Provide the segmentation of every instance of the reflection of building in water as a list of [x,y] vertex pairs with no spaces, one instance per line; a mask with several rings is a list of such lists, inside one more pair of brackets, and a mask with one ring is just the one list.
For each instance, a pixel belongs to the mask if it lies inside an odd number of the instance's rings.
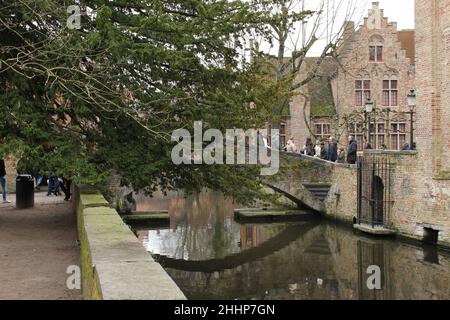
[[136,210],[141,212],[146,211],[168,210],[172,199],[178,197],[179,192],[172,192],[165,196],[160,192],[155,192],[154,197],[149,197],[142,194],[137,194],[133,197],[135,198],[137,207]]
[[224,220],[233,218],[234,210],[237,206],[231,199],[228,199],[218,192],[206,191],[189,195],[185,195],[182,191],[172,192],[166,196],[159,192],[152,197],[147,197],[140,195],[136,195],[137,211],[168,210],[171,218],[171,228],[174,229],[180,224],[188,223],[192,226],[199,227],[212,227],[218,222],[224,223]]
[[[242,226],[227,218],[228,205],[216,204],[218,198],[212,193],[208,193],[211,198],[204,202],[200,196],[195,204],[181,204],[192,200],[183,197],[178,203],[181,211],[185,210],[185,220],[177,225],[176,229],[136,230],[139,237],[150,252],[180,260],[170,268],[165,268],[177,284],[190,299],[380,299],[450,299],[450,256],[444,253],[385,239],[374,240],[354,234],[351,230],[332,224],[323,223],[308,227],[303,224],[285,225],[276,223],[251,226]],[[382,290],[370,290],[367,286],[367,267],[377,265],[380,269]],[[191,269],[184,267],[193,265],[200,261],[202,267]],[[218,206],[222,211],[215,217],[215,211]],[[202,203],[206,203],[205,207],[197,212]],[[198,218],[196,226],[190,219]]]
[[138,236],[150,253],[181,259],[194,260],[201,260],[211,258],[218,258],[239,252],[239,226],[233,222],[233,217],[235,205],[231,200],[227,199],[220,193],[209,191],[205,191],[201,193],[185,196],[182,192],[174,193],[166,197],[162,195],[157,195],[153,198],[137,197],[138,209],[146,211],[157,210],[168,210],[170,215],[170,229],[164,230],[156,228],[147,228],[147,234],[143,235],[138,229]]
[[[391,286],[389,274],[390,266],[390,259],[389,248],[385,247],[384,243],[359,240],[357,244],[358,275],[358,298],[361,300],[382,300],[391,299],[391,293],[390,286]],[[368,285],[368,278],[374,275],[373,271],[368,273],[369,267],[374,266],[379,267],[380,273],[380,279],[381,289],[370,289]]]
[[[175,269],[167,269],[171,276],[187,295],[191,299],[325,299],[449,299],[450,276],[448,272],[450,265],[450,256],[438,254],[438,264],[428,262],[430,254],[417,247],[403,244],[389,240],[373,240],[362,237],[357,237],[349,230],[327,225],[322,225],[303,233],[298,233],[298,238],[282,248],[278,248],[268,255],[247,262],[234,268],[212,273],[204,272],[191,272]],[[372,265],[379,266],[381,273],[381,290],[370,290],[367,286],[367,268]],[[248,239],[250,243],[255,238],[254,231],[241,229],[241,241]],[[271,235],[274,231],[267,228],[267,233]],[[247,252],[255,249],[249,248]]]
[[240,245],[242,250],[245,250],[259,246],[261,243],[270,238],[266,230],[260,226],[250,225],[242,225],[240,228],[240,240],[241,238]]

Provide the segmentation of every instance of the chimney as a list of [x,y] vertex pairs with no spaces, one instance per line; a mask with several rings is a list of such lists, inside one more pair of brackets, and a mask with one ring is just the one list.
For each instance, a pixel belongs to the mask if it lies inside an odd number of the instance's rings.
[[337,45],[337,50],[339,54],[340,54],[345,45],[346,41],[352,36],[355,31],[355,23],[352,21],[346,21],[343,23],[342,30],[342,35],[339,39]]
[[343,27],[343,31],[342,40],[345,41],[349,39],[351,37],[355,30],[355,23],[352,21],[345,21]]

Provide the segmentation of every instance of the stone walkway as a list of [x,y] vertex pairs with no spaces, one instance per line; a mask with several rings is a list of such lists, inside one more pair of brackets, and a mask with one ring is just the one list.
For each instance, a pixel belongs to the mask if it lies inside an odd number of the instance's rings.
[[80,265],[79,258],[79,247],[77,241],[76,216],[73,211],[71,202],[65,202],[62,197],[47,197],[45,192],[35,194],[35,208],[24,210],[15,210],[14,195],[10,195],[11,204],[0,204],[0,299],[82,299],[81,290],[69,290],[66,285],[67,276],[66,272],[67,268],[72,265]]

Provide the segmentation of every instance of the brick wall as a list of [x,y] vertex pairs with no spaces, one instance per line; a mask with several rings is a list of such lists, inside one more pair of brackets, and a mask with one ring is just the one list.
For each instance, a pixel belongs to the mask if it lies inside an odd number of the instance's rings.
[[390,187],[391,213],[389,219],[389,227],[398,231],[400,235],[419,240],[423,239],[425,227],[431,227],[435,230],[439,231],[438,243],[444,246],[450,246],[450,181],[440,180],[433,180],[431,175],[425,175],[422,171],[422,166],[423,152],[418,151],[396,152],[366,151],[364,155],[367,156],[389,159],[391,163],[391,183]]
[[450,76],[450,0],[431,1],[423,0],[416,0],[416,46],[417,94],[416,135],[418,154],[416,167],[411,167],[409,173],[414,192],[407,197],[414,206],[409,206],[410,210],[405,210],[409,220],[407,231],[419,235],[422,230],[420,224],[424,222],[436,225],[441,228],[440,239],[450,244],[450,106],[450,86],[448,80]]

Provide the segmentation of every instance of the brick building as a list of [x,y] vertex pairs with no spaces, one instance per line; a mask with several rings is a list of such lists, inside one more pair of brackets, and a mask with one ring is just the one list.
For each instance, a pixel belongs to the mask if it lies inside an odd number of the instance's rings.
[[[415,61],[414,30],[404,30],[398,31],[396,23],[388,21],[378,3],[374,2],[362,25],[355,30],[355,22],[346,22],[343,35],[338,44],[339,61],[340,66],[332,59],[326,60],[319,71],[317,78],[304,89],[309,97],[308,102],[300,95],[291,100],[290,115],[285,121],[285,134],[302,143],[308,137],[319,139],[326,139],[331,135],[336,136],[342,146],[346,146],[348,134],[355,135],[361,150],[367,141],[368,123],[364,108],[367,97],[371,99],[375,108],[371,116],[371,143],[373,148],[378,149],[385,145],[387,149],[400,150],[409,139],[409,109],[407,103],[407,95],[415,86]],[[308,58],[305,64],[305,71],[316,62],[316,58]]]
[[[383,198],[370,198],[368,203],[383,203],[385,217],[384,226],[400,235],[450,247],[450,103],[450,15],[450,0],[415,0],[416,22],[415,31],[409,30],[397,31],[395,22],[391,24],[375,2],[363,24],[355,31],[352,23],[348,21],[346,31],[339,44],[340,58],[344,68],[335,73],[332,68],[323,70],[316,83],[308,85],[309,102],[300,98],[291,102],[291,115],[286,120],[286,135],[293,134],[296,140],[301,142],[310,134],[304,120],[306,115],[316,136],[326,138],[330,133],[340,137],[340,143],[344,145],[347,134],[355,134],[362,146],[367,130],[364,111],[364,100],[368,95],[375,102],[375,110],[372,116],[376,124],[372,127],[374,146],[379,147],[384,143],[389,150],[365,150],[363,158],[388,161],[391,167],[384,175],[371,177],[384,193]],[[354,187],[354,195],[342,196],[342,203],[348,204],[348,209],[343,210],[335,206],[337,199],[332,195],[324,202],[334,204],[330,211],[333,216],[348,220],[356,209],[356,177],[344,174],[336,180],[343,191]],[[409,118],[407,102],[407,95],[410,89],[416,89],[417,99],[415,114],[415,139],[417,151],[397,151],[409,136]],[[327,99],[328,94],[316,93],[329,88],[333,99]],[[371,182],[369,188],[377,189]]]

